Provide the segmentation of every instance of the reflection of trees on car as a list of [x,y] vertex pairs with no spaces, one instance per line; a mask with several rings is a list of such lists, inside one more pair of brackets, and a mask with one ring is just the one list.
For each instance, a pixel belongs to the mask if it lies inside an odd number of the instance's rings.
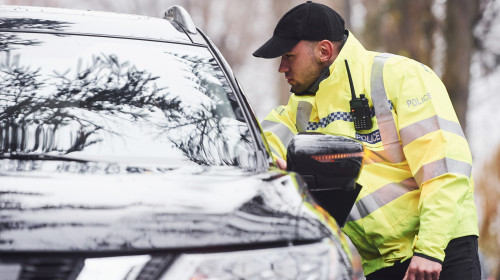
[[[49,76],[44,76],[41,69],[33,69],[20,63],[19,55],[12,57],[6,53],[7,59],[0,64],[0,154],[59,152],[65,154],[76,151],[83,151],[85,148],[103,141],[105,132],[118,136],[122,133],[111,126],[102,124],[101,119],[109,117],[117,117],[126,121],[139,121],[156,129],[159,137],[166,137],[191,161],[204,165],[240,165],[238,155],[230,152],[229,143],[235,134],[228,134],[228,130],[239,129],[232,110],[238,109],[237,101],[217,63],[213,59],[191,56],[178,57],[185,66],[185,77],[197,85],[194,89],[196,93],[205,95],[210,102],[198,102],[190,105],[180,100],[183,93],[172,93],[168,87],[157,87],[158,76],[154,76],[146,70],[139,70],[129,62],[121,62],[117,56],[103,54],[94,56],[86,66],[80,60],[75,69],[68,69],[63,72],[55,72]],[[72,168],[82,173],[103,172],[107,174],[118,173],[119,165],[115,165],[63,162],[57,168]],[[34,210],[21,203],[22,199],[4,199],[5,196],[21,197],[45,195],[40,193],[16,193],[8,192],[0,192],[0,202],[5,210]],[[0,229],[4,231],[21,229],[29,227],[43,228],[72,226],[79,227],[89,226],[84,223],[67,225],[63,223],[52,224],[36,221],[24,224],[0,223]],[[64,135],[71,138],[69,147],[60,146],[56,138],[57,131],[76,124],[77,128],[77,135]],[[33,161],[17,161],[11,163],[16,171],[39,169]],[[51,210],[67,208],[89,210],[106,210],[102,206],[94,207],[83,205],[72,206],[58,205],[50,206]],[[241,128],[239,141],[247,145],[251,143],[248,128]],[[147,171],[130,166],[125,168],[127,173],[139,173]],[[159,122],[153,122],[152,114],[157,111],[161,112],[163,119]],[[98,117],[89,117],[81,112],[96,114]],[[34,141],[28,141],[30,137],[34,130]],[[0,244],[12,241],[0,239]],[[129,243],[123,247],[131,247]]]
[[[191,160],[200,164],[213,165],[213,164],[234,165],[238,165],[240,159],[231,153],[229,145],[230,142],[228,130],[235,129],[239,127],[227,119],[236,119],[240,109],[235,96],[215,59],[190,55],[181,55],[173,54],[186,68],[185,78],[192,81],[197,85],[195,89],[209,98],[211,102],[200,102],[201,105],[194,110],[191,114],[185,114],[184,118],[172,123],[165,123],[165,131],[175,128],[181,128],[184,132],[179,135],[169,136],[169,138],[172,142],[178,148]],[[236,135],[240,135],[239,144],[246,145],[251,144],[248,128],[243,131],[239,131]]]
[[[39,69],[35,70],[15,64],[2,64],[0,72],[0,89],[3,93],[2,110],[0,117],[3,138],[2,152],[48,152],[55,151],[63,153],[69,153],[75,151],[81,151],[86,147],[101,141],[97,136],[90,140],[90,136],[102,130],[119,136],[120,132],[111,130],[110,127],[102,125],[96,120],[85,116],[75,109],[81,109],[91,112],[97,113],[101,116],[112,115],[126,115],[133,120],[149,117],[148,107],[156,106],[165,111],[179,111],[179,101],[174,98],[169,99],[157,94],[162,90],[152,86],[153,90],[148,91],[148,85],[158,79],[145,71],[140,71],[132,67],[128,67],[128,63],[120,63],[114,55],[101,55],[93,58],[91,65],[83,69],[79,67],[75,77],[69,77],[70,69],[64,73],[54,73],[54,78],[42,80]],[[72,138],[70,147],[60,147],[54,137],[58,129],[73,124],[78,124],[78,132],[74,135],[68,135]],[[36,125],[35,138],[32,146],[26,146],[26,134]],[[39,93],[45,90],[52,91],[47,96]],[[128,111],[122,108],[128,106]]]
[[[82,151],[87,147],[103,141],[105,132],[119,137],[123,133],[107,122],[112,119],[126,121],[140,122],[155,130],[159,137],[166,137],[190,160],[203,165],[221,164],[226,165],[238,165],[238,155],[230,151],[229,139],[241,134],[239,142],[247,145],[250,141],[247,129],[239,129],[232,110],[238,107],[234,96],[228,100],[227,95],[232,92],[215,60],[199,57],[179,57],[186,66],[186,77],[196,83],[195,90],[207,96],[210,102],[200,102],[189,105],[178,98],[184,93],[173,93],[166,87],[157,87],[158,76],[154,76],[146,70],[139,70],[129,62],[121,62],[117,56],[104,54],[93,56],[90,62],[84,66],[81,59],[74,70],[68,69],[63,72],[55,72],[49,76],[41,75],[42,69],[32,69],[19,63],[19,54],[12,58],[6,52],[6,59],[0,66],[0,89],[2,93],[0,100],[0,141],[2,153],[38,153],[57,152],[65,154],[77,151]],[[70,127],[70,132],[63,135],[65,141],[60,141],[58,131]],[[159,121],[151,116],[158,110],[164,117]],[[228,136],[231,130],[238,129],[238,133]]]
[[27,118],[35,111],[39,109],[37,105],[38,99],[35,95],[35,91],[43,85],[43,82],[39,81],[40,77],[39,69],[32,70],[29,66],[21,66],[17,65],[18,57],[12,59],[7,52],[5,63],[0,64],[0,91],[2,94],[0,98],[1,105],[0,116],[0,142],[2,152],[14,152],[26,149],[25,136],[25,130],[21,128],[27,123],[33,122]]
[[[155,81],[159,78],[144,70],[138,70],[128,62],[122,62],[114,55],[106,55],[94,56],[88,67],[81,69],[81,61],[77,67],[77,74],[73,77],[68,77],[69,70],[64,73],[55,73],[54,85],[57,89],[53,98],[56,104],[55,108],[76,108],[98,114],[101,119],[107,116],[117,116],[129,121],[137,121],[142,120],[149,123],[150,112],[157,108],[165,112],[166,121],[172,121],[178,118],[181,111],[180,101],[175,98],[170,98],[164,88],[157,88]],[[85,146],[93,144],[89,139],[91,135],[101,130],[119,136],[122,132],[114,130],[112,126],[100,124],[101,122],[88,117],[80,118],[81,114],[72,114],[64,111],[61,117],[78,122],[80,126],[79,136],[75,144],[67,153],[83,150]]]
[[[57,21],[36,19],[23,18],[19,19],[15,18],[2,18],[0,21],[0,29],[6,29],[17,30],[26,28],[33,29],[47,30],[58,31],[62,31],[69,23]],[[18,46],[33,46],[40,45],[42,42],[38,40],[26,39],[21,38],[15,33],[10,33],[6,32],[4,33],[0,33],[0,51],[9,51],[14,49]]]

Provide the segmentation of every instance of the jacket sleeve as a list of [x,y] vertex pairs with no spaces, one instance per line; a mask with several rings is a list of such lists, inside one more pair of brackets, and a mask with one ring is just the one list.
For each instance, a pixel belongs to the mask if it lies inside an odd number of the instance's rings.
[[264,131],[264,134],[269,144],[274,158],[278,157],[286,160],[287,147],[289,143],[295,134],[297,134],[297,130],[293,121],[289,114],[289,111],[286,106],[279,106],[274,109],[267,115],[265,119],[261,124]]
[[389,85],[388,92],[397,93],[397,96],[391,96],[395,106],[397,125],[404,153],[412,173],[421,190],[418,211],[420,218],[420,228],[414,243],[414,255],[422,255],[439,262],[443,261],[445,255],[444,250],[454,233],[456,227],[460,220],[458,214],[464,200],[472,192],[473,186],[471,179],[472,159],[469,147],[445,87],[437,75],[430,68],[411,60],[400,60],[384,73],[384,76],[396,77],[402,82]]

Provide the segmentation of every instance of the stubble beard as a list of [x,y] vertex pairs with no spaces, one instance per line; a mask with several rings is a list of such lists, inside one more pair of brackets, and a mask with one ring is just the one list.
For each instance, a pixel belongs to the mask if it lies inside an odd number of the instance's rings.
[[302,76],[303,82],[298,82],[294,85],[291,86],[291,91],[295,93],[300,93],[304,92],[309,89],[314,82],[318,79],[323,69],[323,65],[313,57],[311,57],[311,64],[301,76]]

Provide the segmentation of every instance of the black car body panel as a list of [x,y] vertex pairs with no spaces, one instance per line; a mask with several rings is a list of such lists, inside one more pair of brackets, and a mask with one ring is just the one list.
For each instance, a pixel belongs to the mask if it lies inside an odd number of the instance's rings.
[[24,161],[2,160],[0,174],[2,191],[0,197],[2,212],[0,251],[21,252],[49,251],[53,252],[82,251],[133,251],[149,249],[191,249],[203,247],[218,247],[239,245],[314,241],[323,238],[327,231],[316,218],[306,211],[289,177],[282,176],[272,179],[263,174],[248,174],[232,167],[206,167],[194,166],[187,168],[171,169],[130,167],[116,164],[104,164],[52,161]]

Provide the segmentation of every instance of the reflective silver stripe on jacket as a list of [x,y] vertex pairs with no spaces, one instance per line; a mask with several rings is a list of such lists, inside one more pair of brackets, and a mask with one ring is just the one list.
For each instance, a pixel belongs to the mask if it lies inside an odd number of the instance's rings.
[[[397,129],[391,110],[390,101],[389,103],[384,84],[383,75],[383,71],[384,65],[387,59],[394,55],[389,54],[381,54],[376,56],[373,63],[371,73],[371,96],[374,107],[381,138],[384,149],[381,151],[373,151],[380,158],[392,163],[399,163],[404,161],[405,159],[402,147],[399,141]],[[371,160],[376,162],[377,162],[376,158]]]
[[264,131],[268,131],[274,133],[281,141],[286,148],[295,134],[285,125],[281,123],[272,121],[265,120],[261,122],[261,125]]
[[306,132],[308,127],[309,121],[312,111],[312,104],[308,102],[303,101],[299,101],[297,108],[296,115],[296,127],[298,132]]
[[378,151],[370,150],[370,153],[366,157],[363,163],[366,164],[378,163],[385,162],[398,163],[402,162],[406,159],[403,154],[401,145],[399,143],[392,143],[384,146],[382,151]]
[[[265,120],[260,123],[264,131],[268,131],[274,133],[281,141],[286,148],[295,134],[285,125],[281,123],[272,121]],[[312,110],[312,106],[309,102],[303,101],[299,101],[297,108],[296,115],[296,119],[295,123],[298,132],[306,132]],[[273,152],[277,155],[279,155],[276,150],[271,147],[272,152]]]
[[407,193],[418,189],[417,183],[414,178],[409,178],[398,183],[391,183],[384,186],[380,188],[374,192],[361,199],[355,203],[351,211],[349,216],[348,221],[355,221],[363,218],[367,216],[376,210],[393,201],[403,195]]
[[281,155],[277,150],[272,147],[274,146],[269,145],[269,147],[272,153],[274,153],[276,156],[281,157]]
[[461,174],[467,177],[471,177],[472,165],[466,162],[456,160],[449,158],[445,158],[423,165],[416,173],[414,177],[417,183],[420,185],[425,182],[432,179],[447,173]]
[[[381,54],[375,57],[372,67],[371,78],[371,97],[373,104],[383,146],[383,151],[374,151],[369,157],[365,159],[365,164],[381,162],[401,163],[406,160],[404,155],[403,148],[399,141],[398,133],[395,121],[391,111],[391,104],[387,95],[384,84],[383,73],[384,65],[387,59],[394,55],[389,54]],[[355,221],[363,218],[380,208],[410,191],[417,190],[419,186],[414,178],[409,178],[399,183],[391,183],[384,186],[355,203],[347,221]]]
[[440,130],[449,131],[447,132],[453,133],[465,138],[464,133],[459,123],[458,123],[441,118],[436,115],[432,117],[425,119],[410,125],[404,128],[400,129],[400,135],[403,146],[405,146],[417,139],[429,133]]

